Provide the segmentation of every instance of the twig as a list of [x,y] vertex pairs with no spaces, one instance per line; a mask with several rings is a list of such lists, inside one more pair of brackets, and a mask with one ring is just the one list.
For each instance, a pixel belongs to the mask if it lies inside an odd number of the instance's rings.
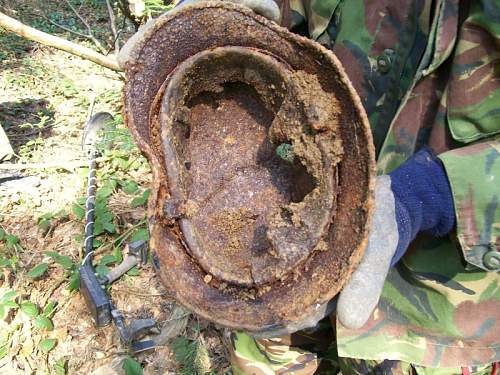
[[109,0],[106,0],[107,10],[108,10],[110,27],[113,36],[113,40],[115,52],[116,55],[118,55],[120,48],[118,36],[116,28],[116,24],[115,17],[112,7]]
[[87,124],[92,116],[94,108],[96,97],[95,93],[93,93],[90,100],[89,101],[89,106],[87,112],[86,119],[85,123]]
[[125,289],[124,289],[113,287],[113,292],[119,292],[123,293],[130,294],[142,297],[160,297],[165,296],[169,294],[168,292],[156,293],[144,293],[138,292],[129,288]]
[[41,302],[40,303],[41,306],[45,306],[45,305],[54,292],[68,279],[66,278],[68,277],[64,276],[58,280],[57,281],[57,282],[50,287],[50,288],[44,295]]
[[0,12],[0,26],[7,30],[27,39],[52,47],[56,48],[91,61],[100,65],[119,72],[122,71],[115,58],[111,58],[103,55],[91,49],[58,37],[43,32],[28,26]]
[[73,30],[69,28],[59,24],[46,17],[42,14],[33,14],[36,16],[44,18],[46,21],[55,26],[63,30],[75,35],[94,41],[93,38],[93,36],[86,34],[81,33],[75,30]]
[[73,12],[87,28],[89,38],[92,40],[101,53],[105,53],[107,51],[106,50],[102,45],[94,36],[92,32],[92,30],[90,26],[86,21],[78,12],[73,6],[69,0],[65,0],[66,4],[70,7]]

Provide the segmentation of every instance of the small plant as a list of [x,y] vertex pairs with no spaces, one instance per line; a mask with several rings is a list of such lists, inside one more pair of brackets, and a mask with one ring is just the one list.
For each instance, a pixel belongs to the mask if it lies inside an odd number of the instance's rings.
[[46,234],[55,224],[56,222],[68,219],[68,215],[66,211],[64,210],[60,210],[56,212],[49,212],[42,215],[38,217],[37,222],[37,224],[42,233]]
[[143,370],[141,364],[131,357],[128,357],[124,359],[122,366],[123,370],[125,371],[125,375],[141,375],[143,374]]
[[53,366],[53,370],[56,375],[66,375],[67,371],[67,361],[65,358],[61,358],[57,360]]
[[210,374],[211,364],[206,346],[199,340],[193,340],[183,337],[177,337],[170,346],[180,367],[180,374],[185,375],[190,375],[195,374],[199,375]]
[[23,250],[20,244],[19,239],[18,237],[12,234],[7,233],[4,229],[0,227],[0,243],[4,243],[5,248],[8,250],[21,251]]
[[19,306],[15,301],[16,296],[17,298],[17,292],[12,290],[7,290],[0,298],[0,320],[4,319],[9,311],[11,309],[15,309],[19,308]]
[[[21,300],[16,291],[12,290],[7,290],[0,298],[0,320],[4,320],[9,314],[10,310],[19,311],[27,317],[31,319],[33,326],[41,332],[52,331],[54,328],[53,323],[51,319],[56,310],[57,302],[54,301],[48,302],[41,312],[39,306],[29,300]],[[2,351],[8,349],[8,335],[0,335],[0,359]],[[12,329],[17,330],[18,326],[13,326]]]
[[19,238],[17,236],[7,233],[4,229],[0,227],[0,276],[2,270],[7,269],[11,269],[16,271],[16,266],[19,259],[17,253],[23,250],[19,242]]
[[29,51],[32,47],[33,43],[24,38],[19,37],[15,34],[0,30],[0,44],[2,47],[0,50],[0,61],[7,62],[11,59],[14,59],[21,56]]
[[33,153],[37,150],[39,146],[43,145],[43,139],[39,137],[38,138],[32,139],[26,142],[25,144],[21,145],[18,152],[20,157],[20,161],[25,163],[29,161],[32,157]]

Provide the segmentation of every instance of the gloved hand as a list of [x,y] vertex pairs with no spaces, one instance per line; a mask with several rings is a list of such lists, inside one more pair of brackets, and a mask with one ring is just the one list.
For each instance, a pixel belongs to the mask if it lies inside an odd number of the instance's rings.
[[410,243],[420,231],[427,231],[436,236],[447,235],[455,225],[455,214],[451,190],[442,164],[429,149],[424,149],[415,154],[411,159],[388,175],[378,176],[375,191],[375,211],[365,254],[359,266],[340,295],[337,307],[337,316],[340,322],[348,328],[359,328],[365,324],[378,302],[389,268],[397,263],[406,251]]
[[[245,6],[251,9],[256,13],[261,15],[275,22],[279,23],[281,18],[281,14],[280,9],[276,2],[272,0],[224,0]],[[205,0],[181,0],[176,7],[182,7],[190,4],[194,4]]]

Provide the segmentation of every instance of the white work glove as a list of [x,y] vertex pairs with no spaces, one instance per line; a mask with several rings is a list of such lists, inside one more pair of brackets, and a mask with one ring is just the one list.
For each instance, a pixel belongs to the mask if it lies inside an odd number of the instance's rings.
[[[226,1],[242,5],[267,18],[278,23],[280,22],[281,16],[280,8],[275,1],[271,0],[226,0]],[[117,57],[118,63],[121,68],[125,69],[135,45],[144,38],[150,28],[154,26],[156,19],[152,19],[140,27],[138,31],[127,41],[120,51]],[[201,2],[205,0],[181,0],[174,9],[176,9]],[[172,11],[172,10],[165,12],[167,13]]]
[[377,178],[375,193],[375,212],[368,242],[363,259],[348,283],[339,296],[337,307],[337,317],[342,324],[349,328],[359,328],[367,321],[377,304],[381,294],[385,279],[388,273],[391,261],[396,251],[399,239],[395,211],[395,198],[390,186],[391,182],[389,175],[385,175]]
[[[279,23],[281,19],[281,14],[279,6],[272,0],[224,0],[226,1],[242,5],[251,9],[256,13],[261,15],[275,22]],[[177,4],[176,8],[183,7],[187,5],[194,4],[198,3],[205,0],[184,0],[186,1],[181,1]]]

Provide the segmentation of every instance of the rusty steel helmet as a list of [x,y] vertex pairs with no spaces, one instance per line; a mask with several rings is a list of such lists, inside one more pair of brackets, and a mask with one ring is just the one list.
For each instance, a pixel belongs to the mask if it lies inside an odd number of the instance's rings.
[[247,330],[256,334],[289,332],[312,325],[329,312],[329,301],[339,292],[361,259],[366,243],[373,202],[374,172],[374,153],[368,121],[358,97],[334,54],[313,41],[296,35],[241,6],[220,2],[207,2],[169,12],[148,25],[128,42],[120,59],[127,78],[124,93],[126,122],[152,167],[152,192],[148,207],[152,248],[161,280],[178,302],[205,318],[227,327]]

